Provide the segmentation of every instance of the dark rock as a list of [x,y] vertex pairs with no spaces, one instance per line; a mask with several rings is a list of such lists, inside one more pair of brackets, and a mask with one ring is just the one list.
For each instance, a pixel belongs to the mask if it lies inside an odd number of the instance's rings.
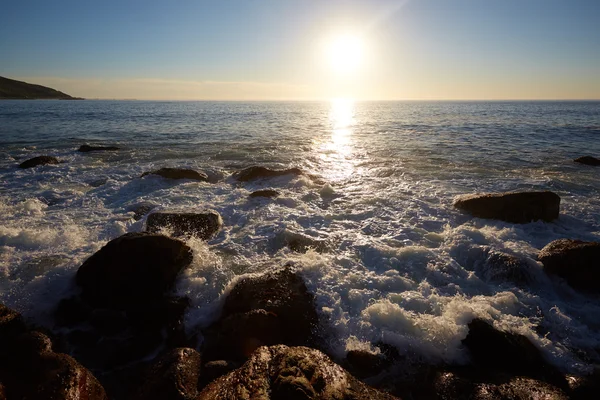
[[312,237],[300,234],[294,234],[292,235],[288,235],[285,240],[288,247],[293,251],[301,253],[305,253],[311,249],[319,253],[327,252],[328,246],[327,241],[313,238]]
[[60,300],[54,314],[55,321],[60,326],[72,326],[88,319],[93,309],[78,296],[72,296],[72,297]]
[[283,170],[275,170],[263,167],[257,166],[253,166],[234,173],[234,177],[239,181],[244,182],[259,179],[269,178],[287,175],[301,175],[304,173],[298,168],[291,168]]
[[499,252],[493,251],[489,253],[484,265],[484,269],[481,273],[482,278],[495,283],[503,283],[508,282],[520,286],[524,286],[530,283],[532,280],[529,270],[529,266],[526,261],[511,255]]
[[187,179],[208,182],[208,177],[205,173],[189,169],[173,168],[162,168],[155,171],[146,172],[142,174],[142,177],[149,175],[158,175],[165,178],[172,179]]
[[202,367],[200,377],[201,387],[202,387],[216,379],[240,367],[241,364],[225,360],[216,360],[205,363]]
[[96,331],[104,336],[109,336],[117,334],[126,330],[129,324],[124,312],[116,310],[99,308],[94,310],[93,310],[89,317],[89,321],[91,325]]
[[346,361],[348,365],[348,370],[360,379],[377,375],[383,371],[390,363],[382,355],[370,353],[370,352],[359,350],[350,350],[346,356]]
[[212,382],[198,395],[197,400],[237,399],[241,400],[258,399],[288,400],[299,399],[351,399],[358,400],[395,399],[391,395],[378,391],[363,384],[338,365],[334,363],[325,355],[317,350],[305,347],[289,347],[282,345],[268,347],[260,347],[242,367]]
[[574,400],[588,400],[597,399],[600,392],[600,369],[596,368],[592,373],[586,376],[568,376],[567,380],[569,383],[571,399]]
[[600,242],[587,242],[569,239],[560,239],[552,242],[545,246],[540,252],[537,259],[541,261],[546,271],[557,275],[563,278],[574,288],[586,291],[600,292]]
[[590,156],[584,156],[578,158],[574,160],[574,162],[579,163],[586,165],[593,166],[600,166],[600,159]]
[[203,213],[178,213],[158,212],[150,214],[146,221],[146,230],[150,232],[157,232],[164,227],[171,229],[174,236],[193,235],[205,240],[207,240],[214,236],[221,228],[223,224],[222,219],[218,212],[211,210]]
[[265,197],[270,198],[279,196],[280,194],[278,191],[270,189],[264,189],[266,190],[261,190],[255,191],[249,195],[250,198],[263,197]]
[[58,164],[60,163],[58,159],[54,157],[50,156],[38,156],[23,162],[19,164],[19,168],[24,168],[22,169],[29,168],[39,166],[39,165]]
[[99,146],[81,145],[78,151],[81,152],[103,151],[113,151],[120,150],[120,148],[119,147],[111,146]]
[[302,279],[288,267],[276,272],[272,272],[256,277],[250,277],[240,280],[226,298],[221,317],[215,324],[206,331],[203,355],[206,360],[224,359],[237,360],[246,359],[252,351],[260,345],[267,344],[306,345],[314,343],[313,328],[318,324],[318,317],[315,310],[313,297],[308,291]]
[[140,203],[142,204],[137,204],[132,206],[128,208],[128,211],[133,211],[134,213],[133,219],[137,221],[143,218],[149,212],[157,206],[154,204],[144,203]]
[[165,293],[173,287],[177,274],[191,263],[192,259],[191,249],[181,241],[161,235],[145,233],[128,233],[111,241],[84,262],[77,272],[76,277],[76,282],[82,289],[82,296],[92,307],[125,310],[132,307],[160,301]]
[[3,338],[0,341],[0,348],[2,348],[4,344],[3,341],[10,340],[15,338],[25,332],[26,326],[20,314],[13,310],[0,303],[0,338]]
[[201,358],[200,354],[191,348],[178,348],[169,352],[153,365],[147,377],[136,398],[138,400],[191,400],[196,399],[198,392],[198,383],[200,370]]
[[462,344],[470,351],[471,357],[476,366],[492,371],[500,371],[516,375],[521,375],[565,384],[563,377],[554,367],[547,363],[540,352],[527,337],[517,334],[498,331],[486,321],[479,319],[475,319],[468,325],[469,332],[466,338],[462,340]]
[[548,222],[558,218],[559,214],[560,197],[554,193],[546,191],[544,192],[521,192],[490,194],[479,194],[462,196],[455,201],[454,206],[459,209],[467,212],[476,217],[491,219],[496,219],[514,223],[528,223],[532,221],[541,220]]

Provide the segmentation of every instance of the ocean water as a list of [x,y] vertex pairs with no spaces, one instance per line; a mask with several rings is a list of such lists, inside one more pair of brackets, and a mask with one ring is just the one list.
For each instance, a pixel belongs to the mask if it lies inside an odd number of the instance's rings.
[[[340,357],[351,348],[376,350],[370,343],[381,341],[395,345],[403,355],[428,362],[466,363],[468,356],[461,342],[473,317],[483,317],[499,328],[527,335],[549,360],[566,372],[585,373],[600,361],[600,297],[575,292],[561,280],[546,275],[536,259],[537,251],[558,237],[600,241],[600,169],[572,163],[574,158],[584,155],[600,156],[600,102],[357,102],[338,100],[330,102],[264,102],[0,101],[0,301],[22,312],[29,320],[52,327],[52,309],[60,299],[75,291],[73,277],[80,264],[108,241],[127,232],[143,231],[145,220],[134,221],[132,209],[139,204],[154,204],[158,209],[217,210],[224,219],[224,229],[210,242],[186,239],[194,251],[194,264],[179,277],[175,291],[193,300],[185,322],[191,334],[217,318],[222,299],[240,277],[289,264],[296,266],[314,295],[323,323],[320,328],[332,353]],[[453,199],[463,193],[550,189],[562,197],[560,218],[552,223],[537,222],[520,225],[473,218],[452,208]],[[307,174],[239,184],[229,176],[234,170],[253,165],[302,168]],[[155,176],[140,177],[143,172],[162,167],[187,167],[206,171],[212,182],[171,181]],[[491,266],[496,251],[517,256],[526,261],[526,282],[500,276]],[[24,160],[42,154],[55,155],[66,163],[23,170],[15,167]],[[285,241],[299,236],[319,241],[319,251],[292,252]],[[78,153],[76,149],[82,144],[120,145],[119,152]],[[282,193],[277,199],[248,199],[249,192],[270,187]]]

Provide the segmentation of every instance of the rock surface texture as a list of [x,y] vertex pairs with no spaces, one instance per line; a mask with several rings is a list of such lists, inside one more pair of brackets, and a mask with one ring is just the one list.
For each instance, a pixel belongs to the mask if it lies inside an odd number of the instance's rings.
[[146,221],[146,229],[150,232],[157,232],[164,227],[170,229],[175,236],[190,235],[196,236],[204,240],[208,240],[218,233],[222,227],[223,221],[218,212],[212,210],[201,213],[182,213],[156,212],[149,215]]
[[564,279],[574,288],[586,291],[596,292],[600,292],[600,242],[590,242],[568,239],[560,239],[552,242],[545,246],[540,252],[537,259],[541,261],[546,271],[559,276]]
[[480,194],[461,196],[455,201],[454,206],[459,209],[465,211],[478,218],[495,219],[513,223],[527,223],[538,220],[549,222],[557,219],[559,215],[560,197],[552,192],[546,191],[544,192],[517,192],[494,194]]
[[19,163],[19,168],[25,169],[35,167],[41,165],[51,165],[60,164],[59,160],[55,157],[51,156],[39,156],[25,161],[20,164]]

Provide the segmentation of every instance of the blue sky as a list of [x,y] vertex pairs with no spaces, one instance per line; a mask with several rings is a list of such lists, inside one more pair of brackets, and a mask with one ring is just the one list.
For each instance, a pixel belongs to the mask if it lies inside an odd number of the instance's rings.
[[[345,96],[369,99],[600,98],[600,0],[423,0],[401,1],[377,0],[335,0],[153,1],[62,1],[4,0],[0,17],[0,75],[50,85],[74,95],[103,98],[226,99],[297,99]],[[365,52],[364,68],[344,80],[326,67],[319,44],[337,32],[350,32],[364,38]]]

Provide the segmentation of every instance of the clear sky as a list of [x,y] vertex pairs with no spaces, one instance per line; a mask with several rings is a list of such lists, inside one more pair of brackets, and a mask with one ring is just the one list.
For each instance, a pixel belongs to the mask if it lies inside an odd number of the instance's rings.
[[[0,13],[0,75],[50,86],[76,96],[91,98],[183,99],[320,99],[336,97],[377,100],[406,99],[600,99],[600,0],[213,0],[139,1],[3,0]],[[339,37],[351,37],[346,48],[334,39]],[[343,66],[354,62],[352,69]]]

